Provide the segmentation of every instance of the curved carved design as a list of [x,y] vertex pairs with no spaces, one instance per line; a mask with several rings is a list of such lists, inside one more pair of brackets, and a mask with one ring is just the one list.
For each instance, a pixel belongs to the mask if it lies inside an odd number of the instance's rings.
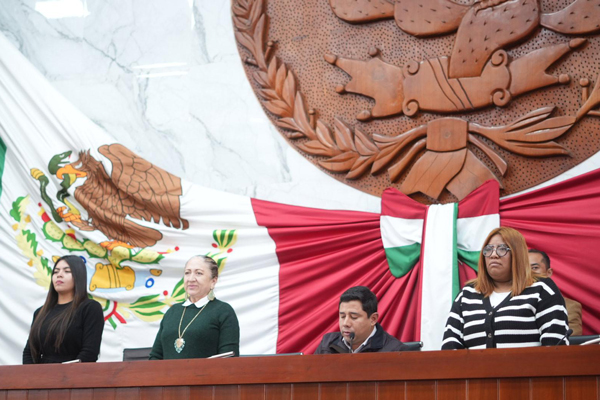
[[[402,113],[408,116],[414,116],[418,110],[446,113],[467,111],[492,105],[505,106],[515,96],[558,83],[569,83],[569,76],[553,76],[546,73],[547,69],[563,56],[584,44],[585,39],[576,39],[566,43],[541,48],[509,63],[508,57],[503,48],[526,39],[539,25],[542,17],[547,28],[570,34],[592,33],[600,30],[600,5],[598,1],[578,0],[561,12],[552,14],[542,14],[538,0],[493,0],[477,2],[470,6],[460,5],[447,0],[427,0],[423,2],[397,1],[395,9],[395,16],[398,26],[407,33],[417,36],[440,35],[458,30],[450,57],[440,57],[420,62],[419,73],[413,71],[415,61],[411,62],[410,70],[395,91],[393,101],[404,103],[402,109],[389,107],[383,113],[382,104],[387,103],[389,95],[384,96],[388,82],[401,79],[401,73],[392,66],[381,61],[376,73],[384,73],[386,79],[374,79],[374,66],[372,61],[360,61],[336,57],[332,63],[353,77],[348,91],[374,98],[377,106],[371,111],[362,111],[360,121],[367,115],[376,118]],[[572,15],[576,15],[595,22],[578,23]],[[562,28],[565,23],[571,24],[570,30]]]
[[360,22],[367,22],[390,18],[394,16],[394,8],[393,1],[387,0],[328,0],[333,11],[339,18],[351,23]]
[[[272,48],[273,42],[268,42],[266,51],[264,51],[266,15],[264,11],[264,0],[241,0],[233,4],[233,18],[237,31],[235,35],[238,40],[253,56],[245,60],[260,68],[253,75],[256,83],[260,86],[259,94],[266,109],[278,117],[276,125],[287,130],[286,135],[291,139],[308,138],[306,142],[298,144],[297,147],[308,154],[328,157],[318,162],[322,167],[333,172],[347,172],[346,179],[358,179],[372,164],[378,150],[371,140],[359,130],[354,131],[340,120],[335,121],[333,133],[329,126],[321,121],[315,121],[307,115],[306,108],[301,93],[296,86],[296,79],[291,71],[274,56],[269,62],[268,49]],[[314,112],[308,112],[314,116]]]
[[438,35],[441,33],[450,33],[454,31],[458,28],[463,17],[470,8],[465,5],[459,4],[445,0],[434,0],[414,1],[406,0],[404,1],[397,1],[395,5],[395,13],[394,17],[397,24],[402,30],[412,35],[419,37]]
[[499,49],[528,37],[539,24],[540,7],[537,0],[514,0],[512,1],[478,2],[473,5],[464,16],[459,26],[452,53],[449,71],[452,78],[475,77],[480,76],[491,55]]
[[[316,160],[321,167],[333,173],[344,173],[345,179],[357,180],[369,172],[374,176],[387,171],[390,182],[399,182],[400,188],[406,194],[421,193],[438,200],[445,189],[460,200],[488,179],[502,180],[508,169],[508,163],[490,143],[517,155],[529,157],[570,156],[569,150],[554,141],[566,132],[585,116],[600,114],[595,108],[600,104],[600,78],[590,93],[588,80],[581,80],[583,105],[576,115],[550,117],[556,106],[541,107],[522,116],[507,125],[487,126],[460,118],[440,117],[402,133],[391,135],[371,134],[372,139],[360,127],[349,125],[336,116],[331,125],[320,119],[316,110],[307,107],[296,77],[292,70],[274,54],[275,43],[267,38],[268,18],[266,12],[266,0],[234,0],[232,8],[237,42],[251,54],[243,60],[256,68],[250,73],[262,104],[275,117],[274,122],[296,147]],[[546,46],[512,59],[503,47],[525,39],[540,25],[553,29],[550,14],[541,14],[539,2],[530,0],[487,0],[468,6],[442,0],[396,1],[392,8],[389,0],[328,0],[333,13],[342,20],[353,23],[366,22],[394,17],[401,30],[416,36],[440,35],[458,30],[451,56],[441,56],[421,61],[412,60],[401,66],[383,61],[379,49],[371,48],[368,52],[371,58],[365,61],[325,53],[324,60],[351,75],[349,83],[335,87],[337,94],[355,93],[375,99],[374,107],[357,113],[356,118],[366,123],[374,119],[403,114],[413,118],[421,111],[440,113],[463,113],[492,106],[506,107],[519,95],[552,85],[571,83],[567,74],[550,74],[545,72],[560,59],[587,42],[582,38]],[[586,6],[588,15],[600,18],[600,11]],[[580,34],[596,31],[591,25],[576,32]],[[478,26],[473,32],[468,27]]]
[[565,34],[580,34],[600,32],[600,0],[576,0],[567,7],[555,13],[545,14],[541,14],[541,25],[551,30]]
[[374,135],[375,144],[382,149],[373,166],[373,171],[380,171],[416,140],[420,139],[413,144],[407,154],[389,168],[390,179],[395,182],[422,149],[426,150],[412,167],[401,187],[402,191],[407,194],[420,192],[437,199],[446,188],[458,198],[462,198],[487,180],[497,178],[467,147],[468,142],[482,150],[503,176],[507,171],[507,163],[488,146],[473,134],[477,134],[516,154],[539,157],[544,156],[569,155],[568,150],[553,141],[573,126],[576,117],[549,117],[555,108],[547,107],[530,113],[507,126],[493,127],[486,127],[455,118],[441,118],[392,138],[386,136]]
[[379,57],[366,61],[347,59],[327,54],[324,59],[351,75],[352,79],[345,87],[345,91],[359,94],[373,98],[376,105],[372,110],[362,111],[356,118],[364,121],[365,114],[372,118],[380,118],[402,113],[408,116],[414,116],[419,110],[441,113],[451,113],[471,111],[493,105],[505,106],[516,96],[548,86],[560,83],[565,84],[570,82],[568,75],[554,76],[546,73],[547,69],[559,59],[572,50],[582,46],[586,39],[574,39],[569,42],[541,48],[509,63],[508,55],[501,49],[496,51],[485,65],[479,77],[450,78],[451,59],[444,57],[418,62],[411,60],[404,69],[383,62]]

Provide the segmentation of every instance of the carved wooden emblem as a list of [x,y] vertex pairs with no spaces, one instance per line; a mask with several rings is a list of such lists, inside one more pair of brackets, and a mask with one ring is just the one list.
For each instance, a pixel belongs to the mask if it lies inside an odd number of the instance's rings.
[[387,187],[394,186],[424,203],[458,201],[488,179],[498,179],[505,195],[520,191],[564,172],[600,150],[600,144],[600,0],[551,1],[535,0],[507,0],[462,1],[436,0],[319,0],[304,2],[288,0],[233,0],[232,11],[236,37],[247,74],[265,110],[284,137],[311,161],[341,181],[377,196]]

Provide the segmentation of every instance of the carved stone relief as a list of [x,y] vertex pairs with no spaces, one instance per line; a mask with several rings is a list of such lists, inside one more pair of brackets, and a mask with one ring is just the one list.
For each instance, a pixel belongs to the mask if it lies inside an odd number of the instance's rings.
[[444,0],[319,0],[304,3],[290,0],[233,0],[232,11],[238,45],[250,81],[271,120],[288,141],[312,162],[337,179],[375,196],[391,185],[425,203],[457,201],[489,179],[499,180],[503,195],[518,192],[553,177],[583,161],[600,149],[600,0],[551,1],[519,0],[454,1]]

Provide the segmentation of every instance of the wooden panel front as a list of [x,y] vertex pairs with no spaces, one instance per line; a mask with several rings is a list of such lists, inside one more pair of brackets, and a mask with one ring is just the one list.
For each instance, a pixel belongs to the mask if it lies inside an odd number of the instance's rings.
[[437,381],[437,400],[462,400],[466,398],[467,390],[467,380],[449,380],[445,381]]
[[504,399],[519,400],[528,400],[530,395],[530,379],[504,379],[499,381],[498,398]]
[[347,383],[326,383],[320,384],[319,399],[324,400],[345,399],[347,392]]
[[600,398],[598,391],[599,381],[599,377],[569,377],[565,379],[565,394],[566,398],[573,399],[592,399],[596,400]]
[[319,398],[319,384],[293,384],[292,397],[294,399],[306,399],[310,398],[317,399]]
[[531,378],[531,383],[532,395],[531,400],[556,400],[563,399],[564,387],[564,379],[548,378]]
[[599,399],[600,365],[600,346],[590,347],[550,347],[546,348],[439,352],[364,354],[245,358],[221,360],[194,360],[56,365],[12,366],[0,367],[0,400],[17,399],[75,399],[79,400],[108,399],[146,400],[159,399],[242,399],[247,400],[294,399],[424,400],[485,399],[545,399]]
[[238,400],[258,400],[275,399],[280,400],[349,399],[372,400],[424,400],[465,399],[470,400],[541,399],[548,400],[559,399],[563,400],[600,399],[598,387],[599,377],[573,377],[563,391],[563,378],[555,377],[540,379],[523,378],[469,380],[405,381],[304,384],[227,385],[221,386],[188,386],[168,387],[75,389],[55,390],[18,390],[0,391],[0,399],[121,399],[134,400],[138,399],[151,400],[177,399]]
[[378,387],[377,398],[380,400],[404,400],[406,392],[406,382],[379,382]]

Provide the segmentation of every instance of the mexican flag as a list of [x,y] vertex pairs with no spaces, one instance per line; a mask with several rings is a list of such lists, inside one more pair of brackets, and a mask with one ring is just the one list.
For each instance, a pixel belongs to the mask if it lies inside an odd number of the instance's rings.
[[241,353],[246,354],[276,353],[277,349],[279,304],[279,266],[275,245],[266,228],[257,224],[251,199],[193,185],[163,170],[121,145],[62,98],[4,37],[0,36],[0,161],[1,182],[0,207],[0,246],[2,250],[0,290],[0,364],[19,364],[34,312],[45,300],[55,259],[66,254],[80,255],[86,262],[89,295],[99,302],[104,310],[105,322],[100,361],[122,360],[123,348],[148,347],[152,345],[164,312],[173,304],[185,300],[182,282],[184,263],[194,255],[207,254],[215,258],[220,266],[220,277],[215,291],[217,297],[231,304],[238,316],[241,329]]

